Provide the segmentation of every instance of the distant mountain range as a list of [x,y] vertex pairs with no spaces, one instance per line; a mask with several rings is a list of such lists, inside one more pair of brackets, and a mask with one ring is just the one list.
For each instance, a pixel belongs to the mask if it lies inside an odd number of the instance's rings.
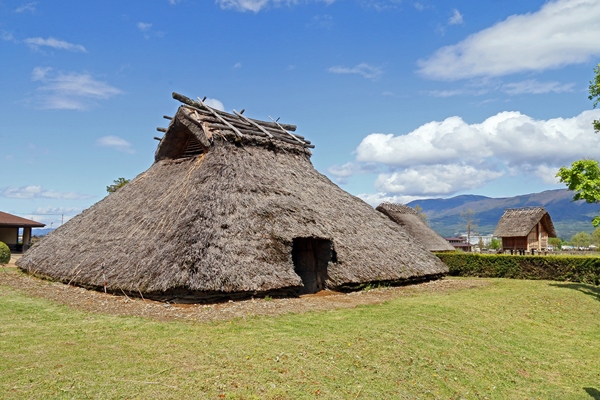
[[493,198],[475,195],[463,195],[445,199],[433,199],[417,200],[407,204],[412,207],[420,206],[427,217],[428,225],[445,238],[465,231],[465,223],[460,214],[469,208],[474,211],[474,217],[478,222],[477,232],[482,235],[492,234],[501,216],[506,208],[516,208],[532,206],[542,206],[548,211],[553,222],[558,236],[565,240],[570,239],[574,234],[584,231],[590,233],[595,229],[591,224],[592,218],[597,215],[600,208],[600,204],[588,204],[583,201],[573,202],[572,200],[574,193],[566,189],[560,189],[504,198]]
[[32,236],[44,236],[53,231],[56,228],[33,228],[32,231]]

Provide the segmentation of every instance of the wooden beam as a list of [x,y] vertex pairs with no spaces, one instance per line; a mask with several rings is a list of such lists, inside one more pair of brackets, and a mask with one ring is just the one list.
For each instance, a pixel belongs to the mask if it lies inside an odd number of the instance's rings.
[[297,141],[303,144],[304,144],[304,142],[296,137],[281,126],[278,122],[278,121],[269,116],[270,119],[286,134],[290,136]]
[[265,129],[257,123],[242,115],[243,109],[241,113],[240,111],[239,113],[235,110],[233,110],[234,114],[235,114],[239,117],[252,125],[257,128],[264,133],[270,138],[274,137]]

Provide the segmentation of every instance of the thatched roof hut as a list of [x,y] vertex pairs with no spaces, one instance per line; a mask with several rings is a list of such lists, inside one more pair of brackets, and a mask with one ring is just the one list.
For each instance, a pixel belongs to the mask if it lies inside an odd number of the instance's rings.
[[108,290],[159,299],[195,301],[214,298],[272,294],[293,294],[315,292],[325,288],[334,289],[351,288],[375,281],[394,283],[436,278],[447,273],[447,267],[435,256],[419,245],[397,225],[358,198],[348,194],[315,170],[310,161],[310,143],[301,136],[289,132],[294,126],[247,119],[240,113],[231,114],[217,111],[199,102],[178,96],[185,104],[178,109],[157,148],[154,164],[126,185],[67,222],[36,245],[17,263],[20,268],[32,274],[86,287],[102,289],[105,277]]
[[416,210],[406,205],[390,203],[381,203],[376,209],[384,214],[404,229],[409,234],[419,242],[427,249],[434,252],[455,251],[455,248],[446,240],[429,227],[418,214]]
[[503,250],[517,251],[522,253],[528,251],[543,251],[548,249],[548,237],[556,237],[556,232],[553,223],[549,214],[543,207],[523,207],[525,208],[506,209],[503,215],[499,221],[493,235],[502,239],[502,246]]

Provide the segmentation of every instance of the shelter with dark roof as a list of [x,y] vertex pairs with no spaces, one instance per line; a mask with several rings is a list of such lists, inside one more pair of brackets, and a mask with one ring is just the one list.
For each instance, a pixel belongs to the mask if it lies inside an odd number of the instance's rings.
[[375,209],[384,214],[404,229],[409,234],[424,246],[428,250],[434,252],[454,251],[455,249],[450,243],[438,234],[426,224],[424,220],[419,216],[416,210],[406,205],[390,203],[382,203]]
[[548,251],[548,237],[556,237],[556,232],[553,223],[549,214],[543,207],[524,207],[526,208],[506,209],[503,215],[499,221],[493,235],[502,239],[502,251],[518,252],[523,255],[525,252]]
[[[0,242],[4,242],[13,251],[19,252],[27,250],[31,244],[32,228],[41,228],[45,226],[45,224],[24,218],[4,212],[0,212]],[[19,233],[22,229],[22,236],[20,240]]]
[[226,113],[211,108],[201,100],[196,101],[174,94],[183,104],[172,118],[157,148],[153,165],[130,182],[58,228],[33,247],[17,264],[23,271],[43,277],[101,290],[105,279],[108,291],[171,301],[209,301],[219,298],[312,293],[324,289],[353,289],[370,282],[402,283],[438,278],[447,273],[447,267],[396,224],[360,199],[344,191],[314,169],[310,160],[312,143],[294,132],[295,126],[249,119],[240,112]]

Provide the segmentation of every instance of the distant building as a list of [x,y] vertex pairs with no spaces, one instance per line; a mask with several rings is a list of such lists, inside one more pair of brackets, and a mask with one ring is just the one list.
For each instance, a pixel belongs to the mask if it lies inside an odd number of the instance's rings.
[[526,208],[506,209],[497,226],[494,232],[494,236],[501,238],[503,251],[517,252],[523,254],[527,252],[544,251],[548,251],[548,237],[556,237],[556,232],[549,214],[543,207],[524,207]]
[[470,252],[472,248],[472,244],[468,243],[467,238],[463,237],[447,237],[449,238],[445,238],[455,249],[459,249],[464,251],[466,252]]
[[[0,212],[0,241],[8,245],[11,250],[16,252],[25,251],[31,246],[31,232],[34,227],[39,228],[44,227],[45,224],[23,218],[10,214],[4,212]],[[20,240],[19,232],[22,228],[22,240]]]

